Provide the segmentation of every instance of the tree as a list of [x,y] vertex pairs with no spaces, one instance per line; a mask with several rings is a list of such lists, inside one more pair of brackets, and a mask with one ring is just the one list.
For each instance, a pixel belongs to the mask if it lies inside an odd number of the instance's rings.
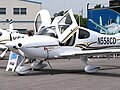
[[[87,27],[87,23],[88,19],[87,18],[83,18],[81,15],[75,14],[74,15],[74,16],[78,25],[79,25],[79,19],[80,21],[80,26],[85,27]],[[52,18],[53,21],[55,17],[59,16],[63,16],[66,11],[64,12],[65,11],[61,11],[59,12],[54,14],[54,18]],[[70,21],[69,16],[67,19],[67,23],[71,22]]]
[[[80,17],[78,14],[74,14],[74,16],[76,20],[78,25],[80,24],[80,26],[88,28],[87,27],[87,23],[88,19],[87,18],[83,18],[80,14]],[[80,20],[80,21],[79,22],[79,20]]]
[[54,14],[54,17],[61,16],[65,15],[64,14],[64,11],[60,11],[60,12]]
[[101,4],[98,4],[93,7],[95,8],[101,8]]

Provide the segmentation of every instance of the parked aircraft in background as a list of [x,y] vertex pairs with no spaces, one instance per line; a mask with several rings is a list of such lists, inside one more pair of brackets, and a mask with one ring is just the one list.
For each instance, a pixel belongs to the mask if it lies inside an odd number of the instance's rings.
[[[80,56],[79,57],[85,64],[85,72],[90,73],[94,73],[96,72],[101,68],[94,65],[89,64],[87,61],[89,60],[88,56],[94,55],[98,55],[105,54],[108,56],[111,54],[116,53],[120,53],[120,49],[117,48],[120,47],[120,34],[110,35],[101,34],[85,28],[83,27],[78,26],[73,14],[72,10],[70,10],[65,14],[63,15],[61,19],[59,19],[56,22],[55,26],[50,26],[39,30],[39,35],[35,35],[30,37],[25,38],[21,38],[17,40],[11,41],[5,44],[9,49],[18,54],[24,57],[24,58],[21,62],[17,67],[15,71],[20,75],[23,75],[28,73],[29,71],[30,73],[30,68],[26,67],[24,64],[25,59],[27,58],[37,60],[37,61],[34,61],[31,66],[34,69],[41,69],[47,66],[42,62],[48,61],[48,64],[51,66],[49,62],[50,59],[64,58],[68,58],[69,59],[72,57]],[[63,23],[64,21],[64,25]]]
[[96,27],[97,28],[100,30],[100,33],[111,35],[112,34],[120,33],[120,16],[119,15],[117,16],[115,21],[111,19],[107,22],[109,23],[107,24],[104,26],[103,27],[102,21],[102,17],[100,17],[100,25],[93,21],[94,20],[89,19],[89,21],[91,21]]
[[0,50],[2,50],[3,51],[1,55],[0,54],[0,59],[6,54],[8,49],[4,44],[6,44],[8,41],[17,39],[22,38],[23,38],[28,35],[20,34],[17,30],[13,30],[13,24],[11,20],[10,22],[9,29],[5,30],[0,29]]

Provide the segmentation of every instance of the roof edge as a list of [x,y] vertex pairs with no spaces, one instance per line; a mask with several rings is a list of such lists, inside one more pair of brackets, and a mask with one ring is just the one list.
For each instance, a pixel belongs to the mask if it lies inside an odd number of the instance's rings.
[[25,0],[20,0],[19,1],[29,2],[32,3],[41,4],[43,3],[35,1]]
[[120,7],[120,6],[111,6],[113,7],[108,7],[96,8],[91,8],[87,10],[97,10],[106,9],[110,9],[118,7]]

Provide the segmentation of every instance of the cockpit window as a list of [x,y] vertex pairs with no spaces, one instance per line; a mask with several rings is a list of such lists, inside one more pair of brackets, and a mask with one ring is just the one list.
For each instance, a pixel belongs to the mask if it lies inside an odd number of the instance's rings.
[[58,37],[56,36],[55,27],[53,26],[49,27],[42,28],[41,31],[40,29],[39,35],[47,35],[53,37]]
[[69,13],[67,14],[66,15],[66,16],[61,19],[58,24],[59,29],[61,34],[73,23]]
[[86,38],[90,37],[90,33],[88,31],[81,29],[79,29],[79,34],[78,38],[81,39],[86,39]]

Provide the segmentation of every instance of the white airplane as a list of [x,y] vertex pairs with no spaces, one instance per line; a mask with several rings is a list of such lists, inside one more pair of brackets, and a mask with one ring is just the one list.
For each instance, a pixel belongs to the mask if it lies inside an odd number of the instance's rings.
[[[101,68],[94,65],[89,64],[86,62],[90,59],[87,57],[93,55],[98,55],[105,54],[109,56],[111,54],[116,53],[120,53],[120,49],[118,49],[118,45],[120,48],[120,34],[111,35],[107,35],[101,34],[85,28],[83,27],[78,26],[73,14],[72,10],[69,10],[66,14],[62,16],[62,18],[57,20],[55,26],[51,26],[41,29],[39,35],[35,35],[30,37],[25,38],[21,38],[17,40],[11,41],[5,44],[9,49],[16,53],[20,53],[18,54],[24,57],[24,58],[21,62],[17,67],[15,71],[20,75],[24,75],[30,72],[30,68],[26,67],[24,64],[25,59],[28,58],[34,59],[38,60],[34,62],[30,66],[34,69],[41,69],[47,66],[42,62],[49,61],[50,59],[65,58],[71,59],[69,58],[79,56],[81,60],[85,63],[85,72],[90,73],[94,73],[96,72]],[[48,63],[50,66],[51,67],[50,63],[48,62]],[[64,26],[63,24],[64,21]],[[39,63],[38,61],[39,59]]]
[[100,25],[95,22],[91,19],[88,20],[93,23],[96,27],[97,28],[100,30],[100,33],[106,34],[110,35],[109,34],[111,35],[112,34],[120,33],[120,18],[119,14],[116,18],[116,21],[113,21],[111,18],[108,22],[108,25],[103,26],[102,23],[102,17],[100,15]]

